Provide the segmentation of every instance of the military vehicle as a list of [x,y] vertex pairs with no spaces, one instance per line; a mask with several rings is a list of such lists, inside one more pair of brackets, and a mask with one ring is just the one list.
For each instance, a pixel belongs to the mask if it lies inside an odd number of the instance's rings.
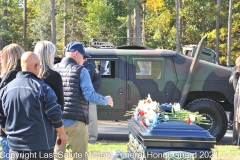
[[126,112],[135,108],[139,100],[146,98],[149,93],[151,98],[161,104],[179,102],[181,103],[181,107],[190,111],[197,111],[205,116],[211,123],[211,125],[203,125],[201,126],[215,136],[217,141],[221,140],[225,134],[227,129],[228,123],[227,117],[225,111],[231,111],[233,107],[234,88],[228,81],[232,71],[228,68],[202,60],[196,61],[196,58],[190,57],[171,50],[161,49],[150,49],[143,47],[136,47],[136,50],[132,46],[126,47],[120,48],[105,49],[87,48],[85,51],[93,57],[89,58],[99,65],[99,68],[102,75],[102,85],[98,92],[103,95],[111,95],[114,101],[114,105],[112,108],[108,106],[98,106],[98,116],[99,120],[125,120],[131,118],[124,116]]
[[[200,56],[200,59],[213,63],[217,63],[215,59],[216,59],[216,52],[209,48],[205,47],[204,47]],[[183,54],[185,54],[187,56],[194,57],[195,54],[197,49],[197,45],[185,45],[183,48]]]

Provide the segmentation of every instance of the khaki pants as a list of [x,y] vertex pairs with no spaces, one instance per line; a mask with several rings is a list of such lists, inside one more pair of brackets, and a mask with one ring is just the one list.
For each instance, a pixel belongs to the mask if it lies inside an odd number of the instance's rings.
[[89,104],[89,123],[88,128],[89,136],[89,140],[90,144],[91,142],[93,143],[97,141],[98,135],[98,123],[97,112],[97,108],[96,104]]
[[87,152],[88,142],[88,127],[84,122],[78,121],[72,125],[64,127],[65,131],[67,134],[68,138],[68,142],[70,146],[71,150],[67,152],[65,152],[66,148],[66,145],[57,145],[56,143],[54,151],[55,153],[55,159],[58,160],[64,160],[64,158],[68,159],[79,160],[85,160],[89,159],[87,157],[85,158]]

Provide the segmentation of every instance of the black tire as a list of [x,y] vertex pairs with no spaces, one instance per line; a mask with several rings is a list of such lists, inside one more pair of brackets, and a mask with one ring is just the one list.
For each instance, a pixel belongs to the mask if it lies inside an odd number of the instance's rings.
[[224,110],[220,104],[210,99],[209,99],[201,98],[203,99],[199,99],[192,101],[188,104],[187,103],[186,109],[192,112],[194,112],[198,111],[200,114],[205,115],[208,120],[210,120],[210,123],[212,123],[212,125],[198,125],[205,129],[209,131],[212,136],[216,137],[216,140],[217,142],[221,140],[224,136],[227,130],[228,124],[228,122],[226,114]]

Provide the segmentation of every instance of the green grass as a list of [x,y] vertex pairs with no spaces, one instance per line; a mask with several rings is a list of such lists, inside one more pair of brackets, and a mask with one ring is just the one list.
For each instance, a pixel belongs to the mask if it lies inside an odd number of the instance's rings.
[[229,145],[216,145],[215,144],[214,149],[212,149],[214,155],[213,156],[212,160],[240,160],[240,149],[237,148],[237,146]]
[[[102,160],[106,158],[104,157],[103,156],[106,155],[107,155],[113,152],[114,151],[119,150],[125,153],[127,152],[127,142],[123,143],[123,142],[116,143],[118,142],[101,141],[94,144],[89,144],[88,148],[88,152],[93,154],[97,156],[88,160]],[[212,148],[213,154],[212,160],[240,160],[240,149],[237,148],[237,146],[229,145],[215,145],[213,149]],[[102,152],[103,155],[102,157],[100,157]],[[108,159],[110,159],[109,157]],[[107,160],[107,157],[106,159]]]
[[[126,154],[127,150],[127,142],[123,142],[101,141],[96,142],[98,143],[93,144],[89,144],[88,146],[89,160],[107,160],[111,159],[111,153],[113,153],[113,151],[121,151]],[[240,149],[237,148],[237,146],[229,145],[215,145],[213,149],[212,148],[213,154],[212,160],[240,160]],[[71,159],[67,159],[65,160],[69,160]],[[1,145],[0,148],[1,150]]]

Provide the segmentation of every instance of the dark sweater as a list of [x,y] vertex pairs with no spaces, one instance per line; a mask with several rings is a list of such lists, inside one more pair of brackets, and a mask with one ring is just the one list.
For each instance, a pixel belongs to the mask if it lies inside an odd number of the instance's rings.
[[61,108],[62,112],[64,108],[64,104],[63,89],[63,85],[61,75],[57,72],[53,70],[49,69],[48,70],[45,75],[44,75],[42,79],[43,81],[44,82],[50,86],[54,91],[57,97],[57,101],[61,106]]
[[235,71],[233,73],[233,85],[235,92],[236,90],[236,89],[239,77],[239,72]]
[[94,63],[95,62],[88,60],[90,61],[85,61],[83,64],[84,67],[88,70],[93,86],[96,92],[97,91],[98,91],[101,85],[102,80],[101,77],[101,76]]
[[[0,85],[0,89],[2,89],[4,87],[10,82],[14,79],[15,79],[18,72],[21,71],[20,61],[18,61],[17,67],[5,73],[5,74],[2,78]],[[4,136],[7,137],[7,135],[6,135],[4,131],[3,133],[1,126],[0,127],[0,136]]]

